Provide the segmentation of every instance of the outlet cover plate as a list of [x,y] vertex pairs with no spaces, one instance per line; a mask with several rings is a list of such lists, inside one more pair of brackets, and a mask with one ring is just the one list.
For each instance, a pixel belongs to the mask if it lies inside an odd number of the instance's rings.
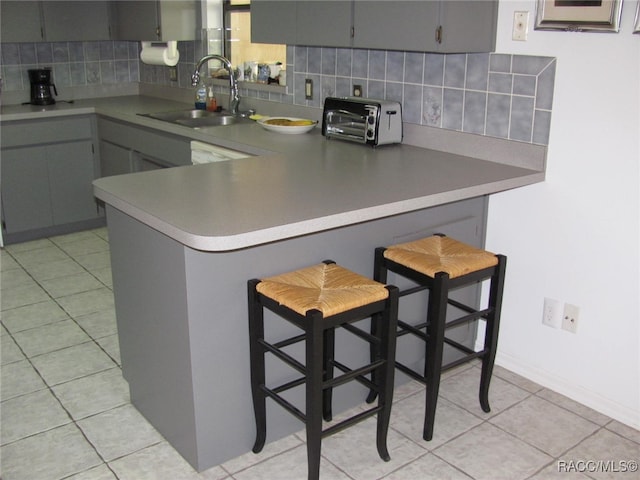
[[544,301],[542,323],[547,326],[554,328],[561,328],[563,319],[563,311],[561,302],[555,299],[549,298],[545,298]]
[[569,304],[565,304],[562,319],[562,329],[572,333],[577,333],[577,329],[579,317],[579,307],[575,305]]

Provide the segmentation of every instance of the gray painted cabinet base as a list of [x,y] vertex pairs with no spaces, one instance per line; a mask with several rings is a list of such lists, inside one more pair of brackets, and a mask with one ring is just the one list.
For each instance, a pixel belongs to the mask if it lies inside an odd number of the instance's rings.
[[[483,244],[486,198],[477,198],[237,251],[221,252],[196,251],[183,245],[109,206],[107,212],[117,319],[123,374],[129,384],[132,403],[197,471],[202,471],[250,451],[254,443],[255,427],[250,393],[246,285],[247,280],[280,273],[330,259],[363,275],[372,276],[374,247],[420,238],[435,232],[442,232],[478,246]],[[267,418],[268,442],[301,430],[301,423],[272,402],[268,402]],[[336,340],[336,354],[339,361],[355,367],[368,359],[368,348],[365,342],[339,331]],[[367,392],[356,381],[337,388],[334,394],[334,415],[363,402]],[[267,361],[268,381],[283,382],[298,377],[297,373],[279,363]],[[296,328],[267,313],[265,317],[267,334],[282,335]],[[416,321],[424,315],[423,301],[401,306],[401,318],[416,317]],[[421,348],[404,345],[398,352],[406,360],[419,362],[425,355]],[[304,387],[293,391],[290,400],[303,408]],[[475,328],[467,327],[460,333],[466,343],[474,343]],[[478,288],[473,288],[467,296],[477,302]],[[397,374],[397,383],[407,382],[407,378]],[[293,348],[293,356],[304,353]]]

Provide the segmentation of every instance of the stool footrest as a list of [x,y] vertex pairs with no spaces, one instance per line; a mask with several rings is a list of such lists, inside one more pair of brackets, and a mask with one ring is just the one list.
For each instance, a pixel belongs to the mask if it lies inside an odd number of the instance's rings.
[[397,336],[402,336],[408,334],[412,334],[426,341],[428,335],[422,330],[427,326],[427,322],[417,325],[411,325],[399,320],[398,321],[398,329]]
[[351,417],[327,428],[322,431],[322,437],[329,436],[338,432],[350,426],[360,422],[376,414],[383,409],[380,405],[369,409],[365,411],[355,415]]
[[262,339],[258,339],[258,343],[270,352],[286,363],[290,365],[301,373],[306,374],[306,367],[300,362],[280,349]]
[[343,327],[342,328],[374,345],[380,345],[380,339],[372,334],[350,324],[344,324],[340,326]]
[[306,417],[305,413],[300,410],[295,406],[291,403],[276,393],[274,390],[270,389],[264,385],[261,385],[260,388],[265,394],[291,413],[301,421],[306,423]]
[[460,324],[468,322],[482,318],[485,318],[494,309],[488,308],[483,310],[475,310],[471,309],[471,313],[468,314],[447,322],[445,325],[446,329],[456,326]]
[[304,384],[305,384],[306,380],[305,376],[299,378],[281,385],[272,389],[270,390],[276,393],[280,393]]
[[273,346],[279,349],[293,344],[298,343],[305,340],[306,336],[303,332],[302,334],[286,339],[280,341],[273,344]]
[[458,359],[450,362],[441,366],[441,371],[445,371],[455,367],[464,363],[466,363],[475,358],[479,358],[485,355],[486,352],[484,350],[479,352],[474,352]]
[[327,387],[332,387],[340,385],[354,379],[369,388],[378,388],[364,376],[372,371],[385,364],[385,360],[379,360],[370,364],[354,370],[338,362],[334,361],[332,363],[335,367],[346,373],[322,384]]
[[482,354],[484,352],[477,352],[469,347],[447,337],[444,337],[443,340],[446,343],[456,349],[470,355],[478,353]]
[[418,373],[414,370],[397,361],[395,363],[395,367],[402,372],[414,379],[424,384],[425,384],[425,379],[423,375]]
[[422,291],[427,290],[429,290],[429,286],[419,285],[417,286],[411,287],[406,289],[399,292],[399,298],[408,295]]

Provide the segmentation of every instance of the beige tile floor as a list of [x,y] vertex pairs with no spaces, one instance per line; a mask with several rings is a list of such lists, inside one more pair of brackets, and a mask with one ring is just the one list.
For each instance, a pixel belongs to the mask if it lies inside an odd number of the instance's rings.
[[[266,446],[260,456],[249,453],[198,475],[130,404],[127,385],[121,376],[106,230],[100,229],[9,246],[1,251],[1,408],[0,472],[3,480],[186,480],[190,479],[295,480],[306,479],[306,454],[302,432]],[[415,479],[526,479],[571,478],[579,479],[640,478],[637,472],[621,471],[640,459],[640,432],[498,367],[491,386],[492,413],[484,414],[477,403],[478,366],[469,365],[448,373],[442,382],[434,440],[421,441],[423,402],[422,386],[412,382],[397,389],[388,441],[392,460],[382,463],[375,450],[375,423],[373,418],[323,441],[322,479],[390,480]]]

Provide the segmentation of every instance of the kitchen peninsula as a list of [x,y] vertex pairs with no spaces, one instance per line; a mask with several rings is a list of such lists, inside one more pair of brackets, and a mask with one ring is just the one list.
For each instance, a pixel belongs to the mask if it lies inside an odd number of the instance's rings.
[[[239,124],[199,131],[197,139],[260,155],[242,159],[101,178],[94,182],[94,194],[106,204],[115,298],[123,373],[129,383],[132,402],[198,472],[252,450],[255,428],[250,397],[246,294],[246,280],[302,267],[329,258],[363,275],[372,276],[374,247],[400,241],[410,241],[438,230],[479,246],[483,244],[487,195],[544,180],[544,148],[449,132],[438,140],[454,146],[451,151],[406,144],[375,148],[321,137],[319,129],[304,135],[282,135],[265,131],[257,124]],[[303,428],[299,421],[279,409],[268,407],[269,442]],[[345,386],[334,394],[334,411],[339,412],[363,402],[365,392],[362,386]],[[369,353],[365,345],[349,344],[343,363],[361,363]],[[291,370],[275,365],[268,368],[273,382],[290,380],[296,376]],[[409,138],[425,138],[407,126]],[[301,401],[302,391],[293,393],[292,402]],[[276,335],[292,326],[276,325]]]

